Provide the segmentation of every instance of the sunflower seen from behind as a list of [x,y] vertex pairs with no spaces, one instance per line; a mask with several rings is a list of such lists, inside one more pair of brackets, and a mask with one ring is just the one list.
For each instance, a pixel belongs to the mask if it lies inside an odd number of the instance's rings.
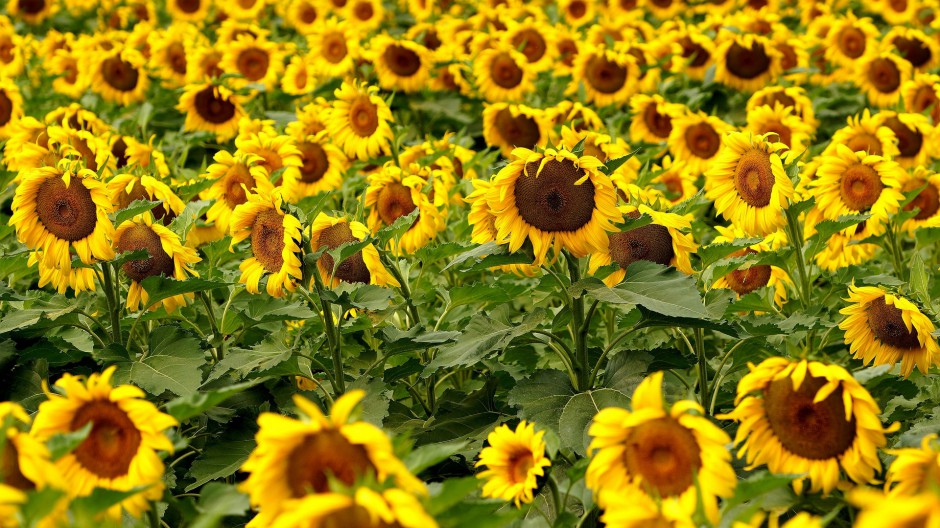
[[839,311],[847,317],[838,325],[845,333],[844,339],[854,357],[868,364],[893,366],[900,363],[902,377],[908,377],[915,367],[925,375],[932,365],[940,364],[940,347],[932,334],[936,328],[929,317],[921,312],[917,305],[904,297],[890,293],[881,288],[851,285],[849,289],[848,306]]
[[126,498],[108,510],[108,517],[120,519],[122,510],[137,519],[150,507],[149,503],[162,497],[165,486],[163,482],[164,465],[158,452],[173,452],[173,444],[164,432],[179,423],[173,418],[161,412],[151,403],[144,398],[144,392],[132,385],[112,386],[111,379],[117,369],[113,365],[100,374],[94,373],[86,378],[65,374],[55,383],[51,391],[46,388],[47,400],[40,404],[30,432],[42,441],[48,441],[53,435],[72,433],[91,423],[89,435],[71,452],[58,459],[55,463],[67,484],[66,491],[72,497],[86,497],[97,487],[121,492],[144,486],[141,491]]
[[248,194],[245,202],[235,207],[231,215],[230,232],[232,236],[230,250],[234,253],[236,245],[250,238],[251,256],[247,257],[238,268],[242,272],[238,282],[245,285],[248,292],[255,294],[260,293],[260,280],[267,275],[266,290],[271,297],[281,297],[295,290],[302,277],[302,226],[297,218],[284,210],[284,199],[279,189]]
[[691,515],[700,508],[713,523],[718,520],[718,498],[727,498],[733,494],[736,480],[729,453],[725,446],[731,439],[705,416],[702,407],[691,400],[682,400],[668,407],[663,400],[663,372],[656,372],[646,377],[634,391],[630,410],[616,407],[601,409],[595,416],[588,432],[592,439],[589,448],[591,457],[585,478],[586,486],[593,491],[600,507],[607,508],[615,502],[622,502],[637,494],[660,499],[664,503],[676,503],[681,511]]
[[324,118],[327,131],[335,144],[341,148],[349,158],[364,161],[390,152],[390,143],[393,136],[390,124],[394,119],[386,102],[379,96],[377,87],[353,81],[350,83],[345,81],[334,93],[336,97]]
[[739,446],[738,456],[746,459],[749,469],[764,465],[774,474],[803,475],[792,482],[798,495],[806,488],[813,492],[831,493],[844,477],[858,484],[875,482],[876,473],[882,469],[877,450],[886,444],[885,434],[891,430],[881,426],[879,407],[867,390],[842,367],[819,362],[771,357],[757,365],[749,364],[750,371],[738,383],[734,411],[717,417],[739,422],[734,444]]
[[342,216],[334,217],[321,212],[310,225],[309,236],[311,249],[315,252],[321,248],[325,248],[325,252],[317,259],[317,269],[324,283],[331,287],[337,287],[341,282],[400,287],[399,283],[388,271],[382,263],[380,255],[374,245],[370,243],[354,254],[348,257],[336,266],[333,257],[327,253],[345,244],[360,242],[371,236],[371,231],[362,223],[350,220]]

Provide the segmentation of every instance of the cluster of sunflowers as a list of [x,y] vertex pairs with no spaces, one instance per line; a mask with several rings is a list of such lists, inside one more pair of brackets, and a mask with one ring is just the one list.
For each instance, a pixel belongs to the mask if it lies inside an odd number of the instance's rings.
[[612,526],[940,527],[940,449],[937,393],[940,238],[940,4],[933,0],[633,0],[534,2],[515,0],[8,0],[0,22],[0,219],[0,365],[10,365],[0,403],[0,526],[220,526],[229,521],[260,527]]

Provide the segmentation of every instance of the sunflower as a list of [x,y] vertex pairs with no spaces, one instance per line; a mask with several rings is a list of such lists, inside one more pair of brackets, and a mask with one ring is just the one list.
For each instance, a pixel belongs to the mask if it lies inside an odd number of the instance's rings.
[[725,447],[730,441],[727,435],[703,416],[703,409],[693,401],[683,400],[666,409],[662,394],[663,372],[657,372],[650,375],[639,384],[632,397],[631,410],[614,407],[603,408],[595,416],[588,432],[592,438],[589,448],[591,459],[585,477],[586,486],[595,492],[601,507],[607,508],[633,494],[644,494],[651,498],[661,498],[663,503],[677,503],[682,512],[691,514],[701,507],[711,522],[716,523],[718,519],[717,497],[731,497],[737,481],[730,460],[731,456]]
[[[413,253],[435,238],[440,231],[446,227],[446,217],[434,202],[447,197],[446,191],[429,181],[434,175],[431,169],[413,163],[403,170],[389,162],[380,170],[369,175],[368,180],[369,185],[364,194],[364,203],[369,211],[367,223],[373,234],[383,227],[390,225],[399,218],[408,215],[417,208],[418,212],[416,220],[398,241],[390,241],[391,250],[396,253]],[[424,189],[430,185],[434,191],[442,190],[432,198]],[[434,179],[439,182],[439,177]]]
[[15,227],[18,239],[29,248],[41,252],[40,266],[59,270],[63,273],[70,273],[73,254],[78,256],[84,264],[91,264],[98,260],[109,260],[115,256],[110,243],[114,229],[108,216],[113,207],[103,184],[94,172],[77,166],[72,162],[65,160],[55,167],[42,167],[26,171],[16,188],[12,204],[13,213],[8,223]]
[[914,72],[920,73],[935,69],[940,62],[940,46],[935,39],[931,38],[922,31],[910,27],[894,26],[883,39],[884,44],[894,49],[899,56],[910,64]]
[[294,137],[295,141],[299,141],[311,135],[315,136],[322,131],[326,130],[326,123],[325,116],[331,105],[323,97],[317,97],[314,102],[296,108],[295,112],[297,119],[287,124],[284,132]]
[[683,105],[667,102],[663,97],[657,94],[652,95],[636,94],[630,98],[630,109],[632,117],[630,125],[630,136],[632,141],[636,143],[644,143],[656,144],[666,142],[673,129],[673,120],[683,115]]
[[301,247],[302,229],[300,221],[294,216],[283,211],[283,198],[279,190],[261,191],[247,195],[247,201],[235,207],[231,215],[230,232],[233,237],[229,248],[233,253],[236,245],[249,237],[252,256],[245,259],[239,267],[242,273],[239,280],[250,293],[258,294],[260,280],[266,274],[270,274],[266,286],[267,293],[273,297],[282,297],[287,292],[293,292],[302,277]]
[[[62,159],[66,159],[78,161],[86,168],[107,177],[116,170],[117,163],[111,152],[110,147],[105,139],[87,130],[56,126],[51,126],[46,129],[44,139],[51,157],[33,161],[29,166],[36,167],[44,165],[53,165]],[[37,154],[41,151],[37,150]]]
[[173,444],[163,431],[179,424],[174,418],[161,412],[151,403],[145,400],[143,391],[131,385],[111,386],[111,379],[117,367],[111,366],[101,374],[91,374],[86,380],[66,373],[54,385],[56,392],[45,391],[49,400],[41,403],[30,432],[40,440],[47,441],[54,435],[72,433],[91,423],[89,434],[73,451],[56,460],[56,466],[69,484],[66,490],[72,498],[88,496],[96,487],[124,492],[140,486],[146,489],[125,499],[109,510],[109,516],[119,518],[122,509],[137,519],[150,507],[148,501],[158,500],[163,494],[164,465],[157,451],[173,452]]
[[769,86],[755,91],[748,100],[746,109],[748,113],[761,106],[767,106],[774,107],[778,104],[792,109],[792,114],[801,118],[805,124],[811,127],[814,132],[819,124],[814,112],[812,100],[808,96],[804,88],[797,86],[788,87],[776,86]]
[[715,74],[715,80],[739,91],[753,92],[773,82],[783,71],[781,63],[782,56],[769,39],[758,35],[748,34],[738,34],[725,39],[714,52],[716,65]]
[[677,204],[695,195],[699,190],[696,184],[697,178],[688,171],[685,163],[681,161],[674,161],[667,155],[657,164],[653,164],[651,171],[655,176],[650,183],[661,185],[664,189],[664,196],[671,204]]
[[487,468],[476,475],[478,479],[487,479],[482,491],[484,497],[513,501],[518,506],[523,503],[528,504],[533,501],[533,492],[537,489],[537,477],[545,477],[547,468],[552,465],[545,452],[544,431],[535,432],[535,424],[522,420],[513,431],[506,423],[498,427],[487,436],[488,446],[482,449],[475,466]]
[[25,21],[30,24],[35,25],[40,24],[49,17],[55,14],[59,9],[59,3],[49,0],[9,0],[7,3],[7,14]]
[[235,88],[239,88],[252,84],[263,84],[268,91],[272,91],[278,86],[280,77],[283,70],[283,53],[277,43],[243,34],[239,34],[236,39],[225,47],[219,67],[227,73],[238,74],[232,81]]
[[853,68],[857,66],[861,58],[867,54],[872,54],[879,37],[879,31],[869,18],[857,18],[850,10],[845,16],[834,20],[824,40],[825,58],[833,64],[847,68]]
[[900,207],[900,203],[904,198],[900,191],[902,180],[906,177],[903,169],[895,162],[880,156],[851,151],[845,145],[838,145],[834,153],[824,156],[817,173],[817,178],[812,184],[812,191],[816,198],[816,204],[825,218],[834,220],[843,215],[869,213],[873,216],[867,220],[866,224],[873,234],[881,234],[887,221]]
[[520,51],[525,58],[523,63],[516,63],[527,71],[536,73],[550,69],[555,63],[557,48],[555,44],[555,35],[552,27],[539,17],[531,17],[519,22],[509,22],[505,31],[502,35],[502,40],[509,48]]
[[607,247],[595,251],[590,257],[588,272],[594,274],[602,267],[615,262],[620,267],[602,280],[610,287],[614,287],[625,279],[628,266],[634,262],[643,260],[667,266],[672,266],[687,274],[693,273],[689,256],[696,251],[697,246],[691,234],[691,216],[657,211],[644,204],[637,205],[624,205],[619,208],[625,217],[638,218],[643,215],[650,217],[652,223],[622,232],[609,233]]
[[257,133],[241,134],[235,139],[235,144],[239,152],[260,157],[263,160],[258,162],[271,178],[280,185],[288,181],[294,182],[300,179],[303,162],[300,151],[292,136],[272,134],[262,131]]
[[231,215],[236,207],[247,202],[249,194],[261,192],[268,194],[275,188],[269,180],[269,173],[264,169],[264,158],[240,152],[233,154],[223,150],[216,153],[213,164],[206,169],[205,178],[217,180],[212,186],[201,193],[201,199],[216,200],[206,213],[207,221],[212,223],[224,233],[229,232]]
[[173,20],[197,24],[201,24],[208,20],[208,11],[213,0],[168,0],[166,3],[167,10]]
[[786,107],[779,103],[775,103],[773,107],[765,105],[756,107],[748,111],[746,130],[758,135],[771,135],[775,141],[783,144],[788,149],[781,154],[782,159],[787,160],[802,155],[810,145],[814,131],[813,127],[807,123],[804,119],[794,115],[792,107]]
[[483,119],[483,133],[487,146],[498,147],[504,157],[509,157],[515,147],[532,148],[544,146],[547,142],[551,125],[551,121],[544,111],[523,105],[511,105],[506,103],[484,104]]
[[876,118],[872,116],[869,109],[865,109],[861,115],[847,117],[847,126],[836,131],[833,135],[823,154],[831,154],[835,152],[838,145],[845,145],[852,152],[860,151],[890,159],[899,154],[897,146],[897,139],[892,130],[881,125]]
[[865,92],[870,103],[874,106],[885,108],[897,106],[900,96],[900,87],[907,80],[911,78],[911,65],[894,53],[887,51],[870,55],[860,61],[853,80],[860,89]]
[[189,65],[187,58],[199,41],[201,36],[195,26],[183,23],[178,23],[170,26],[166,31],[155,33],[150,38],[151,49],[150,62],[152,66],[164,80],[164,86],[171,88],[176,88],[184,86],[188,77],[187,70]]
[[348,167],[348,160],[340,149],[328,141],[327,133],[322,131],[315,135],[308,136],[300,141],[295,137],[294,142],[299,151],[301,164],[295,174],[285,172],[281,184],[284,190],[285,199],[294,204],[305,197],[313,196],[319,193],[332,191],[340,188],[346,171]]
[[879,14],[891,25],[906,25],[917,19],[917,12],[923,5],[921,1],[917,0],[887,0],[871,3],[871,9]]
[[723,143],[722,138],[735,128],[716,117],[699,112],[687,114],[672,120],[673,128],[668,139],[669,149],[677,160],[681,160],[687,163],[689,170],[696,175],[702,174],[717,158],[722,149]]
[[90,87],[106,101],[123,105],[127,105],[144,100],[150,84],[149,78],[145,69],[146,60],[140,52],[131,48],[116,48],[109,52],[102,52],[93,58],[88,68],[90,75]]
[[408,93],[417,92],[427,85],[433,60],[431,52],[425,47],[413,41],[395,39],[383,33],[372,38],[370,42],[370,49],[367,55],[371,60],[376,72],[380,86],[388,90],[398,90]]
[[905,181],[901,190],[906,193],[923,187],[922,191],[909,203],[904,208],[905,212],[917,210],[916,216],[905,221],[902,227],[913,234],[918,229],[924,227],[940,227],[940,188],[940,175],[922,166],[917,166]]
[[929,115],[934,126],[940,122],[940,87],[940,75],[917,73],[912,80],[905,81],[902,85],[901,90],[904,108],[907,112],[921,114],[925,113]]
[[526,56],[506,44],[497,43],[495,47],[486,49],[479,54],[473,62],[474,74],[478,90],[488,102],[515,101],[521,101],[526,94],[534,90],[533,80],[536,73],[526,65]]
[[580,51],[581,44],[580,39],[580,35],[570,28],[562,24],[557,24],[553,29],[555,37],[555,52],[556,59],[553,64],[554,74],[557,76],[566,76],[572,73],[575,60]]
[[45,489],[47,487],[61,488],[64,483],[61,476],[53,463],[47,446],[32,435],[25,432],[31,422],[30,415],[16,402],[0,402],[0,421],[10,424],[4,431],[3,446],[0,450],[3,462],[0,472],[0,480],[6,485],[22,492]]
[[52,87],[55,92],[73,99],[79,99],[85,92],[87,88],[87,79],[80,67],[80,61],[78,52],[61,49],[55,52],[53,56],[46,61],[46,69],[57,74],[52,83]]
[[15,83],[10,79],[0,78],[0,140],[9,138],[12,131],[17,121],[24,115],[23,102],[19,89]]
[[940,442],[938,442],[938,434],[927,434],[922,438],[920,448],[907,448],[890,450],[886,452],[897,457],[891,464],[887,472],[885,480],[885,490],[889,496],[896,497],[915,496],[920,493],[929,491],[940,484]]
[[28,59],[30,40],[26,37],[21,36],[17,34],[11,24],[0,24],[0,56],[0,77],[12,79],[22,74]]
[[806,72],[810,67],[810,57],[807,44],[802,38],[791,36],[779,36],[771,39],[772,43],[775,48],[781,55],[780,62],[783,73],[783,78],[797,84],[808,83],[808,76]]
[[848,493],[848,502],[860,509],[853,524],[854,528],[881,528],[887,526],[934,528],[940,524],[940,494],[933,490],[926,491],[915,495],[901,496],[886,494],[870,488],[857,488]]
[[379,0],[349,0],[343,9],[344,19],[349,21],[351,25],[355,28],[358,34],[365,34],[379,27],[382,23],[386,15],[382,2]]
[[256,135],[264,135],[274,137],[278,135],[275,125],[274,119],[267,119],[253,118],[246,116],[239,120],[238,125],[238,132],[236,142],[237,144],[238,138],[245,138]]
[[609,177],[600,171],[601,161],[591,156],[578,156],[565,149],[547,149],[542,153],[523,148],[513,149],[511,162],[493,178],[491,191],[488,198],[490,210],[496,216],[497,244],[508,244],[511,252],[517,252],[527,239],[532,243],[536,266],[543,263],[550,248],[556,253],[565,248],[579,258],[605,247],[606,233],[615,231],[614,225],[622,220],[622,213],[616,208],[617,196],[616,190]]
[[[571,152],[580,142],[583,149],[583,155],[596,157],[603,164],[631,154],[632,148],[621,138],[614,139],[607,135],[586,130],[576,131],[564,125],[561,132],[561,146]],[[618,186],[636,181],[641,165],[635,157],[631,158],[622,164],[609,175],[614,182]]]
[[155,136],[151,136],[149,143],[143,143],[130,136],[122,136],[114,135],[110,140],[112,154],[116,157],[117,169],[128,168],[139,168],[155,174],[161,178],[169,178],[170,172],[164,153],[158,149],[153,147]]
[[[814,260],[819,267],[831,272],[871,260],[879,249],[878,245],[866,241],[872,234],[867,221],[834,234],[827,240],[825,246],[815,255]],[[822,212],[817,208],[812,208],[808,214],[804,226],[804,239],[807,239],[816,233],[815,225],[824,219]]]
[[113,176],[107,183],[107,191],[110,199],[116,210],[123,210],[136,200],[147,200],[161,202],[158,206],[153,209],[152,213],[156,220],[161,220],[163,224],[167,225],[183,211],[185,204],[167,184],[149,175],[137,176],[133,174],[126,173]]
[[328,11],[325,5],[319,0],[293,0],[287,4],[287,10],[284,18],[286,23],[297,31],[300,35],[308,35],[315,31],[317,27],[321,25]]
[[928,117],[920,114],[908,113],[899,113],[892,111],[882,111],[875,116],[875,122],[880,126],[886,127],[892,131],[897,139],[898,152],[892,159],[905,168],[911,168],[928,165],[935,152],[930,147],[930,139],[934,137],[935,129],[931,124]]
[[[670,500],[658,502],[648,495],[632,489],[624,496],[611,497],[604,500],[608,505],[605,509],[600,519],[606,527],[615,528],[647,528],[651,527],[672,528],[692,528],[696,526],[690,514],[685,512],[678,501]],[[613,494],[602,489],[601,495]]]
[[292,399],[299,410],[300,420],[267,412],[261,414],[258,419],[259,429],[255,437],[257,445],[241,469],[250,474],[240,487],[250,498],[251,504],[260,511],[250,524],[255,527],[270,526],[299,499],[332,496],[331,478],[346,486],[353,486],[358,481],[371,475],[381,482],[391,477],[398,487],[410,492],[424,492],[424,485],[407,471],[403,463],[395,456],[391,442],[382,430],[366,422],[351,419],[353,412],[365,395],[362,390],[353,390],[335,399],[329,419],[314,403],[296,394]]
[[325,78],[342,78],[351,72],[355,66],[355,62],[359,55],[359,41],[355,36],[349,23],[332,17],[316,25],[307,37],[309,52],[307,56],[311,62],[315,72]]
[[[182,245],[179,236],[159,223],[155,223],[151,213],[145,213],[123,222],[115,231],[113,244],[116,251],[120,253],[146,250],[150,257],[126,262],[122,265],[122,270],[131,280],[126,303],[128,310],[135,311],[139,309],[142,302],[144,308],[155,310],[159,305],[149,303],[149,296],[140,283],[148,277],[157,276],[169,277],[178,280],[184,280],[191,276],[199,276],[190,266],[202,260],[195,250]],[[177,308],[184,306],[193,298],[192,294],[177,295],[164,299],[162,303],[168,313],[172,314]]]
[[[337,287],[340,282],[370,284],[381,286],[401,286],[383,265],[378,250],[370,243],[352,256],[348,257],[340,263],[333,276],[334,260],[326,251],[317,261],[317,269],[325,283],[331,287]],[[320,212],[311,225],[309,235],[312,250],[317,251],[321,246],[330,251],[347,243],[363,241],[371,235],[371,231],[362,223],[349,220],[343,217],[334,217]]]
[[735,441],[740,447],[739,456],[746,455],[749,469],[764,464],[774,474],[803,475],[792,482],[796,492],[801,493],[808,478],[811,492],[830,493],[840,482],[840,468],[850,480],[856,483],[874,482],[875,474],[882,469],[877,450],[886,444],[885,433],[891,431],[882,427],[878,417],[880,410],[868,392],[843,367],[805,360],[794,361],[779,357],[771,357],[756,366],[749,364],[750,372],[743,377],[738,384],[734,410],[717,418],[738,421],[738,428]]
[[[472,183],[474,190],[464,200],[471,205],[466,217],[471,227],[471,242],[477,244],[485,244],[496,240],[498,231],[495,224],[496,217],[490,210],[488,200],[492,186],[490,182],[482,179],[473,179]],[[520,277],[533,277],[540,271],[539,267],[528,264],[511,264],[489,268],[491,269],[511,273]]]
[[[773,287],[774,301],[778,307],[786,303],[787,299],[787,286],[792,284],[792,280],[784,269],[777,266],[766,264],[757,264],[742,268],[738,268],[719,278],[712,284],[712,288],[732,289],[740,297],[764,287]],[[777,249],[775,242],[780,238],[774,233],[767,237],[761,242],[730,254],[728,257],[738,257]],[[712,244],[731,243],[736,240],[748,238],[746,232],[734,227],[728,228],[720,226],[715,226],[720,234],[712,240]]]
[[301,498],[286,501],[281,512],[271,525],[256,525],[254,521],[248,526],[271,526],[271,528],[294,528],[302,526],[312,528],[326,528],[334,526],[391,526],[405,528],[438,528],[437,523],[426,512],[418,499],[413,495],[399,489],[392,488],[379,493],[364,487],[358,487],[352,495],[331,492],[307,495]]
[[878,287],[856,287],[852,284],[849,289],[849,305],[839,312],[847,317],[838,326],[845,331],[845,342],[855,358],[862,359],[865,364],[884,365],[894,365],[901,362],[901,376],[908,377],[915,366],[925,375],[932,364],[940,364],[940,347],[931,335],[935,328],[929,317],[923,314],[914,303],[903,297],[891,294]]
[[[553,107],[547,110],[546,113],[555,127],[567,126],[577,132],[602,130],[606,128],[604,122],[597,113],[590,107],[576,101],[564,100]],[[550,137],[554,142],[556,139],[553,129]]]
[[715,42],[703,31],[694,26],[683,25],[669,36],[681,49],[680,55],[669,60],[669,69],[675,73],[682,73],[695,80],[703,80],[709,68],[715,62]]
[[241,118],[247,115],[242,105],[243,97],[235,94],[225,86],[205,82],[187,85],[175,109],[186,114],[184,130],[189,131],[205,131],[214,133],[219,141],[227,141],[236,135],[238,128],[238,123]]
[[390,144],[393,134],[389,123],[395,121],[386,102],[377,95],[378,87],[362,84],[357,81],[350,83],[344,81],[340,88],[335,90],[336,99],[324,117],[329,135],[348,157],[365,161],[380,155],[390,153]]
[[264,11],[268,4],[266,0],[239,0],[235,2],[221,2],[218,4],[220,9],[224,12],[226,16],[236,20],[251,21],[255,21],[264,17]]
[[194,47],[187,56],[187,65],[186,67],[188,84],[197,84],[219,78],[225,73],[219,65],[223,58],[223,52],[216,47],[202,44]]
[[566,93],[570,95],[577,93],[579,87],[583,86],[587,102],[593,102],[595,106],[601,107],[624,103],[636,92],[640,74],[640,69],[635,57],[628,53],[600,47],[585,45],[575,60],[572,80]]

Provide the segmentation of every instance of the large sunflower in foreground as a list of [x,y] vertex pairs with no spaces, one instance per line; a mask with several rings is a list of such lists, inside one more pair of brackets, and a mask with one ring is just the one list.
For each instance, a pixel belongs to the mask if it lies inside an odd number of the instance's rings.
[[836,220],[843,215],[869,213],[873,216],[867,220],[866,224],[873,234],[880,234],[891,215],[899,210],[903,195],[900,191],[901,183],[905,176],[903,169],[895,162],[880,156],[851,151],[845,145],[838,145],[834,153],[824,156],[817,173],[817,178],[812,183],[812,191],[816,199],[816,205],[826,219]]
[[727,220],[750,235],[763,236],[777,231],[786,221],[784,212],[793,196],[793,186],[786,174],[780,156],[786,150],[786,146],[769,140],[768,135],[756,136],[749,132],[733,132],[725,136],[722,149],[705,175],[706,196],[714,201],[716,210]]
[[546,468],[552,465],[545,452],[544,431],[535,432],[535,424],[523,420],[513,430],[503,423],[487,436],[488,446],[481,451],[475,467],[485,467],[486,469],[477,474],[477,478],[486,479],[482,492],[483,496],[513,501],[517,507],[522,503],[530,504],[533,500],[533,493],[537,486],[537,478],[546,476]]
[[294,291],[302,276],[301,248],[302,228],[300,221],[294,216],[283,211],[283,199],[280,191],[262,191],[247,195],[247,201],[237,206],[232,213],[230,227],[232,238],[230,249],[234,252],[235,245],[250,237],[251,256],[245,259],[239,267],[242,273],[239,280],[250,293],[259,294],[259,284],[263,275],[269,275],[266,284],[266,292],[273,297],[283,297],[285,293]]
[[713,523],[718,521],[718,497],[731,497],[737,481],[726,446],[731,439],[707,418],[698,404],[686,399],[667,407],[663,400],[663,372],[656,372],[644,379],[634,392],[630,410],[613,407],[602,409],[595,416],[588,432],[592,438],[589,448],[591,459],[585,478],[586,485],[594,492],[600,506],[606,508],[617,502],[623,502],[636,493],[667,502],[677,502],[682,511],[690,515],[700,508]]
[[216,134],[218,141],[227,141],[236,135],[238,130],[238,122],[247,115],[242,105],[244,98],[235,94],[225,86],[205,82],[187,85],[176,109],[186,115],[184,129],[188,131],[206,131]]
[[228,233],[232,212],[237,206],[247,202],[249,194],[260,192],[269,192],[275,189],[263,164],[264,160],[260,156],[250,155],[236,151],[234,155],[222,149],[214,157],[215,162],[206,169],[206,178],[216,180],[212,186],[201,194],[201,199],[216,200],[206,213],[206,218],[224,233]]
[[922,166],[917,166],[903,183],[902,192],[908,192],[918,189],[922,189],[911,202],[904,206],[904,211],[917,211],[914,217],[905,221],[902,227],[912,233],[923,227],[940,227],[940,175]]
[[612,181],[600,170],[601,164],[597,158],[590,156],[579,156],[567,150],[548,149],[539,153],[521,147],[512,152],[512,161],[493,178],[491,192],[488,199],[490,210],[496,216],[497,243],[508,244],[511,252],[518,251],[527,239],[531,242],[535,257],[534,264],[542,265],[550,249],[556,254],[565,248],[579,258],[606,247],[607,233],[615,231],[615,224],[622,221],[622,213],[616,208],[617,194]]
[[118,491],[128,491],[137,487],[146,489],[125,499],[108,511],[109,516],[119,518],[122,509],[138,519],[149,507],[148,502],[162,497],[164,488],[164,465],[157,451],[173,452],[173,444],[163,431],[179,424],[174,418],[161,412],[151,403],[144,399],[143,391],[131,385],[111,386],[111,379],[116,369],[113,365],[100,374],[92,374],[86,379],[68,374],[63,375],[54,385],[55,392],[46,392],[48,400],[40,404],[30,432],[41,440],[47,442],[53,435],[72,433],[92,423],[87,437],[71,452],[58,459],[55,464],[68,484],[66,491],[73,497],[89,496],[96,487]]
[[336,399],[329,418],[315,404],[296,394],[293,399],[300,413],[299,419],[266,412],[258,417],[259,429],[255,437],[257,445],[241,469],[249,474],[240,488],[249,495],[251,503],[259,512],[249,525],[253,527],[267,527],[293,504],[292,500],[313,496],[330,496],[332,478],[344,486],[353,486],[360,480],[372,477],[381,482],[392,478],[398,487],[410,492],[424,492],[424,484],[409,473],[404,464],[395,456],[391,442],[382,430],[366,422],[351,419],[355,409],[365,395],[362,390],[353,390]]
[[[396,241],[390,241],[391,249],[396,253],[404,252],[410,254],[426,245],[442,230],[446,227],[446,218],[434,203],[438,200],[446,200],[447,192],[441,185],[440,175],[428,168],[413,163],[403,170],[389,162],[382,169],[368,176],[369,185],[365,191],[364,204],[369,211],[367,224],[373,233],[395,222],[398,218],[410,214],[417,209],[418,215],[411,227]],[[436,196],[430,196],[432,190]]]
[[889,454],[897,456],[888,469],[885,479],[885,491],[891,496],[914,496],[922,492],[928,492],[940,486],[940,442],[936,433],[922,437],[920,448],[907,448],[888,450]]
[[827,494],[834,490],[841,480],[840,470],[855,483],[872,483],[881,467],[877,449],[885,446],[887,429],[883,428],[879,419],[880,409],[867,390],[842,367],[806,360],[795,361],[779,357],[771,357],[756,366],[749,364],[750,370],[738,383],[735,410],[718,418],[739,421],[735,442],[740,446],[739,457],[745,456],[750,469],[764,464],[774,474],[803,475],[792,482],[796,492],[801,494],[808,478],[810,492],[822,491]]
[[[333,276],[333,270],[335,263],[333,257],[324,252],[317,261],[317,268],[325,284],[331,287],[337,287],[341,282],[400,287],[399,283],[388,271],[382,263],[377,249],[370,243],[354,254],[348,257],[339,264]],[[363,241],[372,234],[364,224],[341,217],[334,217],[320,212],[308,229],[311,248],[314,252],[324,246],[328,252],[345,244]]]
[[689,170],[695,175],[702,174],[715,160],[721,150],[723,137],[735,128],[716,117],[699,112],[690,113],[672,120],[673,127],[668,139],[669,149],[676,159],[686,162]]
[[362,84],[356,81],[349,83],[344,81],[340,88],[335,90],[336,99],[326,115],[325,119],[328,132],[334,142],[351,158],[366,160],[389,152],[390,144],[393,134],[389,123],[395,121],[386,102],[377,95],[378,87]]
[[512,105],[505,103],[486,104],[483,113],[483,134],[487,145],[499,148],[503,156],[508,158],[516,147],[531,149],[540,146],[544,146],[547,142],[551,126],[550,120],[542,110],[522,105]]
[[849,288],[849,305],[839,312],[847,317],[838,326],[845,331],[845,341],[855,358],[861,359],[865,364],[884,365],[894,365],[900,362],[902,376],[907,377],[915,366],[925,375],[932,364],[940,364],[940,349],[935,338],[931,335],[935,328],[929,317],[922,313],[916,305],[903,297],[889,293],[878,287],[857,287],[853,285]]
[[274,528],[299,528],[364,527],[437,528],[437,522],[427,514],[420,502],[414,495],[396,488],[388,489],[379,493],[365,487],[358,487],[352,495],[344,493],[325,493],[308,495],[302,498],[286,501],[281,512],[269,527]]
[[[114,236],[114,249],[120,253],[146,250],[149,256],[138,260],[129,260],[122,265],[122,270],[131,280],[126,302],[127,308],[132,311],[138,310],[142,304],[144,308],[156,309],[158,304],[150,305],[147,293],[140,284],[143,280],[152,276],[164,276],[179,280],[198,275],[190,266],[202,260],[194,249],[183,246],[178,235],[159,223],[155,223],[150,213],[145,213],[123,222],[116,230]],[[161,301],[167,312],[171,314],[192,299],[192,294],[171,296]]]

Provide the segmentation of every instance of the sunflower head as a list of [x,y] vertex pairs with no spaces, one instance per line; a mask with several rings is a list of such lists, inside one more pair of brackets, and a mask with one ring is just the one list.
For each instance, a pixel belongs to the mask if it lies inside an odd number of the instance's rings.
[[282,297],[287,292],[293,292],[302,275],[301,250],[302,228],[299,220],[294,216],[284,211],[282,194],[280,190],[269,191],[262,190],[248,195],[245,202],[235,207],[231,217],[232,249],[243,240],[250,239],[251,257],[244,260],[240,267],[242,274],[239,280],[252,293],[259,293],[259,283],[263,275],[268,275],[266,290],[273,297]]
[[922,438],[920,447],[889,450],[888,453],[897,457],[888,469],[885,481],[885,491],[892,496],[912,496],[935,489],[940,485],[940,442],[937,434],[928,434]]
[[911,77],[911,64],[889,51],[884,51],[879,53],[870,55],[860,63],[854,80],[861,89],[866,92],[869,102],[874,106],[885,108],[896,106],[900,97],[900,89],[902,84]]
[[[334,288],[341,282],[371,284],[382,286],[399,286],[398,282],[387,270],[382,263],[378,250],[370,244],[344,260],[337,266],[332,256],[325,252],[317,261],[318,271],[325,282]],[[322,247],[328,252],[346,244],[362,241],[371,234],[368,228],[359,222],[351,221],[342,217],[333,217],[321,212],[311,225],[309,237],[312,251],[316,251]]]
[[725,134],[733,130],[732,126],[713,116],[709,116],[701,112],[687,114],[672,120],[673,127],[668,139],[668,146],[674,157],[687,163],[690,171],[697,175],[702,173],[720,152],[722,148],[722,139]]
[[187,85],[176,109],[186,114],[184,128],[188,131],[206,131],[215,133],[219,141],[227,141],[237,134],[239,120],[246,115],[245,111],[242,106],[242,99],[224,86],[205,82]]
[[326,127],[334,142],[351,158],[367,160],[389,150],[392,134],[390,123],[394,121],[392,114],[386,102],[377,95],[378,87],[365,85],[353,80],[351,84],[344,81],[340,88],[335,91],[336,100],[326,114]]
[[532,148],[545,145],[548,139],[550,124],[549,118],[544,111],[522,105],[511,105],[504,103],[486,104],[483,114],[484,138],[488,146],[499,147],[504,157],[509,157],[515,147]]
[[514,430],[505,424],[498,427],[489,434],[487,441],[489,445],[482,450],[475,466],[487,468],[476,476],[487,481],[483,489],[483,496],[513,501],[518,506],[522,503],[532,503],[533,493],[538,486],[537,479],[546,475],[546,469],[552,465],[545,452],[544,431],[535,432],[535,424],[522,420]]
[[715,79],[734,88],[744,91],[754,91],[769,84],[782,73],[781,54],[769,39],[760,35],[747,34],[728,37],[716,50],[716,64]]

